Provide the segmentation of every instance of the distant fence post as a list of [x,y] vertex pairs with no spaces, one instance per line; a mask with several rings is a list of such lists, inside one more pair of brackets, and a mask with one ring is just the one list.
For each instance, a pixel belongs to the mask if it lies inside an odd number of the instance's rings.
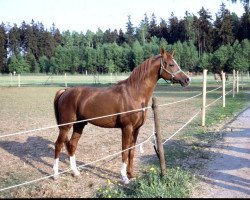
[[239,71],[237,69],[236,74],[236,91],[238,94],[239,90]]
[[110,81],[111,85],[113,81],[112,74],[113,73],[110,73]]
[[225,74],[223,71],[222,76],[222,95],[223,105],[223,109],[225,106]]
[[205,119],[206,103],[206,91],[207,75],[207,69],[204,69],[203,72],[203,90],[202,95],[203,93],[202,104],[202,121],[201,125],[204,126],[205,126]]
[[64,78],[65,83],[65,87],[67,87],[67,77],[66,72]]
[[10,86],[14,85],[13,84],[13,76],[11,72],[10,74]]
[[22,86],[21,85],[20,74],[18,74],[18,87]]
[[233,91],[232,91],[233,93],[233,97],[235,97],[235,81],[236,83],[235,77],[236,79],[235,74],[235,68],[233,71]]
[[160,162],[161,170],[161,174],[163,177],[166,173],[166,166],[165,161],[164,150],[162,142],[162,136],[161,138],[160,128],[158,112],[158,107],[157,98],[153,97],[152,102],[152,107],[154,115],[154,119],[156,135],[157,143],[157,151],[159,152],[155,152],[158,154]]
[[242,88],[241,86],[242,90],[244,86],[243,81],[243,72],[242,70],[240,75],[241,77],[241,84]]

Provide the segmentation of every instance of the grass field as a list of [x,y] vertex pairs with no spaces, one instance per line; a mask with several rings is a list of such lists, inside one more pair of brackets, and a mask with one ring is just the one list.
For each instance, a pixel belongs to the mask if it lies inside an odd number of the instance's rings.
[[[120,178],[121,156],[117,155],[93,164],[89,163],[121,150],[121,134],[119,129],[104,129],[90,125],[86,126],[82,137],[79,142],[76,155],[77,165],[85,166],[81,169],[81,177],[77,178],[71,176],[71,173],[63,173],[58,180],[47,179],[30,184],[0,192],[0,198],[61,197],[91,197],[95,196],[104,197],[146,197],[154,191],[149,192],[150,184],[155,188],[165,188],[167,183],[172,193],[162,195],[166,197],[188,197],[193,186],[187,183],[194,181],[195,170],[200,169],[209,157],[198,143],[206,144],[218,138],[208,134],[218,128],[217,124],[232,117],[249,104],[249,94],[243,92],[243,90],[249,91],[249,81],[248,86],[244,86],[233,100],[232,94],[228,94],[226,104],[228,109],[222,109],[220,99],[208,112],[207,122],[209,127],[205,129],[200,127],[200,116],[191,124],[182,131],[165,146],[167,165],[169,174],[164,181],[160,183],[158,163],[153,147],[154,139],[143,145],[144,154],[136,147],[135,164],[135,170],[140,177],[146,177],[146,179],[139,179],[128,186],[120,185]],[[1,169],[0,174],[0,189],[47,176],[53,173],[54,144],[58,134],[57,127],[9,137],[0,138]],[[63,86],[62,76],[58,81],[59,85],[47,87],[35,84],[34,79],[30,79],[30,84],[37,86],[35,87],[28,86],[24,87],[0,87],[0,100],[1,104],[0,115],[1,124],[0,129],[0,135],[55,125],[56,123],[54,116],[53,103],[55,92]],[[160,107],[160,123],[164,141],[168,138],[198,111],[201,107],[201,96],[186,102]],[[157,97],[159,105],[184,99],[201,93],[202,89],[201,77],[195,77],[189,87],[183,88],[178,85],[159,84],[152,95]],[[152,113],[149,109],[146,123],[141,128],[137,143],[144,141],[152,134],[153,128]],[[61,153],[59,169],[63,171],[69,168],[69,159],[65,150]],[[221,90],[207,94],[207,104],[211,103],[221,95]],[[218,87],[220,83],[212,82],[212,78],[208,85],[208,90]],[[81,76],[76,76],[74,80],[78,86]],[[131,188],[135,188],[138,193],[133,193]],[[232,85],[228,85],[226,91],[230,90]],[[0,76],[1,84],[4,77]],[[41,77],[42,82],[47,79]]]

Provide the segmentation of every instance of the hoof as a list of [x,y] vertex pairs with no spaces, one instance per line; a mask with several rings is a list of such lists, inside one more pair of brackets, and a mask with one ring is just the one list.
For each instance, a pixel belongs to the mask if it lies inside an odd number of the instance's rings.
[[52,180],[58,180],[59,176],[58,174],[54,174],[52,178],[54,179]]
[[73,170],[73,176],[75,177],[79,177],[80,176],[80,172],[77,170]]
[[127,172],[127,177],[130,179],[134,179],[135,178],[134,173],[131,173]]
[[123,183],[125,184],[129,184],[130,181],[129,180],[127,176],[122,176]]

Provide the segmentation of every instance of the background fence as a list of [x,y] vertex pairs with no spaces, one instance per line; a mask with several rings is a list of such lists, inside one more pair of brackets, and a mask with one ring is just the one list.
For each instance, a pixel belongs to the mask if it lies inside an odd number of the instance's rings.
[[[205,109],[212,105],[219,100],[222,99],[221,103],[223,107],[223,99],[227,99],[224,97],[231,92],[235,91],[236,89],[236,93],[239,92],[239,83],[237,88],[237,82],[235,85],[235,79],[231,79],[232,81],[218,87],[212,90],[207,90],[203,93],[206,97],[212,92],[217,92],[218,94],[218,98],[217,98],[213,101],[208,104],[205,101],[205,105],[204,103],[199,103],[203,105]],[[57,125],[50,127],[44,127],[31,130],[24,131],[13,133],[8,134],[2,133],[0,134],[1,138],[2,139],[6,138],[6,139],[10,136],[18,135],[22,135],[26,133],[39,132],[40,134],[40,131],[57,127]],[[199,93],[183,100],[162,104],[161,103],[158,105],[160,109],[164,110],[165,109],[160,107],[170,107],[174,104],[177,104],[182,103],[185,101],[190,101],[198,98],[204,95],[201,93]],[[200,108],[199,105],[196,112],[195,110],[195,114],[191,116],[189,120],[186,121],[184,125],[177,129],[174,133],[169,136],[171,137],[166,138],[166,135],[163,134],[163,140],[167,141],[174,136],[188,124],[196,117],[197,117],[200,112]],[[49,175],[51,176],[48,176],[37,179],[31,181],[27,181],[23,183],[11,186],[5,188],[1,188],[0,191],[3,191],[23,185],[25,185],[49,178],[53,176],[54,175]],[[202,81],[202,76],[196,76],[191,80],[194,82],[198,82]],[[95,163],[100,161],[100,159],[99,159],[83,165],[77,167],[85,167],[86,165]],[[102,159],[105,159],[121,153],[122,152],[116,152],[115,154],[102,157]],[[58,83],[63,84],[63,79],[65,80],[65,76],[60,76]],[[208,82],[208,83],[213,81],[213,76],[210,76],[208,80],[206,80],[203,84]],[[137,144],[137,146],[145,143],[146,142],[151,141],[147,139]],[[237,78],[238,82],[244,80],[249,77],[246,75],[243,79],[241,78]],[[30,79],[30,83],[34,84],[34,79]],[[109,80],[110,76],[107,76],[105,80]],[[64,173],[69,171],[71,170],[67,170],[62,173]],[[67,75],[66,77],[67,80],[70,80],[70,78],[68,79]],[[232,74],[231,78],[235,77]],[[84,75],[79,78],[85,77],[86,78]],[[22,80],[22,76],[19,78]],[[80,80],[77,80],[77,84],[78,82]],[[13,78],[12,76],[12,80],[13,82]],[[200,102],[202,102],[200,98]],[[9,78],[11,77],[6,76]],[[241,88],[243,85],[242,83]],[[22,84],[19,85],[22,86]],[[224,90],[227,89],[227,91]],[[224,89],[223,91],[221,90]],[[150,136],[151,138],[151,133]],[[32,149],[35,150],[37,149]]]
[[[0,74],[0,86],[11,86],[15,87],[30,86],[61,86],[66,87],[70,86],[87,84],[91,85],[96,84],[113,84],[125,79],[129,77],[130,73],[98,74],[89,75],[81,74],[74,75],[66,73],[62,75],[58,75],[50,74],[52,75],[44,74],[19,74],[15,75],[9,74]],[[202,74],[197,75],[189,74],[193,82],[202,82],[203,79]],[[249,72],[245,73],[239,72],[239,80],[242,84],[244,80],[249,78]],[[210,73],[207,77],[207,83],[214,83],[214,75]],[[159,84],[166,83],[161,78],[158,82]],[[233,74],[229,74],[229,81],[233,79]]]

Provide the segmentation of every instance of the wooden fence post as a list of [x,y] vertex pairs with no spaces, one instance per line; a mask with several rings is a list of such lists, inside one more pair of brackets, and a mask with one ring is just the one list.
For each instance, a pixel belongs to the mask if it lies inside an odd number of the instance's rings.
[[113,73],[110,73],[110,81],[111,85],[113,81],[112,74]]
[[153,97],[152,102],[152,107],[154,114],[154,119],[156,135],[157,143],[157,152],[160,162],[161,170],[161,174],[163,177],[166,173],[166,166],[165,161],[164,150],[162,142],[162,136],[161,138],[160,128],[158,112],[158,107],[157,98]]
[[241,88],[243,89],[244,86],[243,81],[243,72],[242,70],[240,74],[241,78]]
[[65,83],[65,87],[67,87],[67,77],[66,72],[64,78]]
[[14,85],[13,84],[13,76],[11,72],[10,74],[10,86]]
[[207,69],[204,69],[203,72],[203,90],[202,95],[203,93],[202,109],[202,121],[201,125],[204,126],[205,126],[205,119],[206,103],[206,91],[207,75]]
[[235,81],[236,83],[235,76],[235,68],[233,71],[233,92],[232,90],[233,94],[233,97],[235,97]]
[[223,109],[225,106],[225,74],[223,71],[222,76],[222,95],[223,105]]
[[18,75],[18,87],[20,87],[21,86],[20,75],[19,73]]

